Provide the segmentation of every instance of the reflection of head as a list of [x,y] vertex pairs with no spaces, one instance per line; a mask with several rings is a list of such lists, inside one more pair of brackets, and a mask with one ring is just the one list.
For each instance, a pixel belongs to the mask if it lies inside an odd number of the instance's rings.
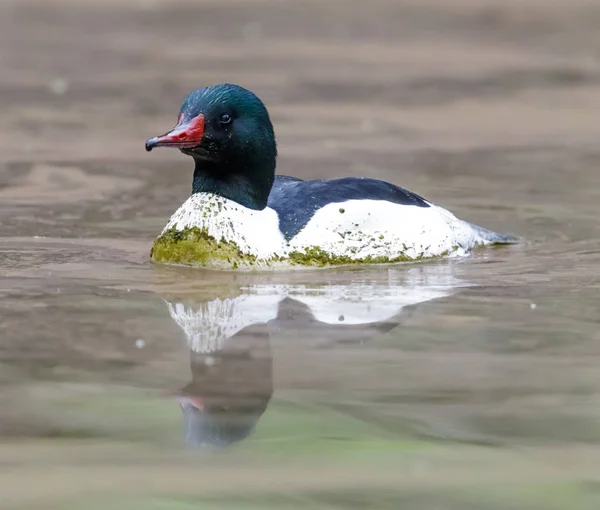
[[246,328],[230,338],[223,344],[223,348],[209,353],[190,352],[191,358],[192,381],[179,392],[179,399],[184,419],[185,439],[189,446],[224,446],[243,440],[249,435],[264,412],[273,393],[272,374],[272,361],[269,335],[265,325],[254,325]]

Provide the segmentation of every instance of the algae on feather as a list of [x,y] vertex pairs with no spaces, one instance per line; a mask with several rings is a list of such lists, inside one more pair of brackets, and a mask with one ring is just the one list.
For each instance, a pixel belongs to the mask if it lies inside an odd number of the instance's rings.
[[298,265],[322,267],[331,265],[366,264],[384,264],[414,261],[423,259],[425,257],[421,256],[415,258],[402,254],[395,257],[379,256],[368,256],[361,258],[355,258],[345,255],[333,255],[316,246],[304,248],[304,252],[298,251],[294,251],[289,254],[289,259],[292,264]]
[[277,263],[287,263],[293,266],[320,267],[361,264],[389,264],[403,262],[414,262],[432,258],[443,258],[455,250],[448,250],[436,256],[429,257],[422,253],[416,256],[410,256],[405,254],[408,250],[407,246],[403,245],[404,251],[395,257],[383,256],[368,256],[360,258],[354,258],[348,255],[334,255],[317,246],[306,247],[301,250],[295,250],[284,256],[274,256],[268,259],[259,259],[254,255],[243,253],[237,244],[223,239],[219,241],[209,234],[206,228],[190,227],[180,230],[173,227],[160,235],[155,241],[151,251],[151,258],[157,262],[208,267],[219,267],[225,269],[236,269],[244,267],[259,268],[269,267]]
[[224,262],[232,267],[254,265],[257,260],[256,256],[243,253],[236,243],[230,242],[223,239],[219,241],[209,234],[207,228],[189,227],[179,231],[174,227],[162,233],[155,241],[151,251],[151,258],[158,262],[191,265],[199,265],[203,266],[218,265]]

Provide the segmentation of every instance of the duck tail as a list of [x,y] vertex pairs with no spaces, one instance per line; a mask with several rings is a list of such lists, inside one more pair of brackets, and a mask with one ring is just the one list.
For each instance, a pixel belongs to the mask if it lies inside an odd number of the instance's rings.
[[494,244],[514,244],[518,242],[518,237],[513,236],[492,231],[476,225],[470,224],[471,227],[481,239],[489,243]]

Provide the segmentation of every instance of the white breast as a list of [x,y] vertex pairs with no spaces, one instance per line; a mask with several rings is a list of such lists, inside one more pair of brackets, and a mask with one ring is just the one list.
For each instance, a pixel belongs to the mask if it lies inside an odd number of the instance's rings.
[[273,209],[267,208],[260,211],[249,209],[233,201],[211,193],[197,193],[190,196],[186,201],[173,215],[164,229],[163,233],[173,228],[180,230],[191,227],[206,229],[208,234],[217,240],[223,239],[228,242],[236,244],[243,253],[255,256],[260,259],[267,259],[285,252],[285,239],[279,229],[279,219],[277,214]]

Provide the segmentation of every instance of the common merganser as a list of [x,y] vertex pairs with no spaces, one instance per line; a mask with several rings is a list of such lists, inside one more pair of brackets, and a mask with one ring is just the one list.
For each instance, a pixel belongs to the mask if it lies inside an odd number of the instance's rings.
[[438,257],[466,255],[475,246],[514,243],[516,238],[484,229],[459,219],[451,213],[416,194],[390,183],[371,178],[342,178],[306,181],[295,177],[275,175],[277,148],[273,127],[266,107],[254,93],[238,85],[219,84],[192,91],[182,103],[177,124],[170,132],[146,141],[146,151],[159,146],[177,148],[194,159],[195,165],[191,195],[173,215],[153,245],[151,256],[155,261],[220,269],[271,269],[296,267],[405,262]]

